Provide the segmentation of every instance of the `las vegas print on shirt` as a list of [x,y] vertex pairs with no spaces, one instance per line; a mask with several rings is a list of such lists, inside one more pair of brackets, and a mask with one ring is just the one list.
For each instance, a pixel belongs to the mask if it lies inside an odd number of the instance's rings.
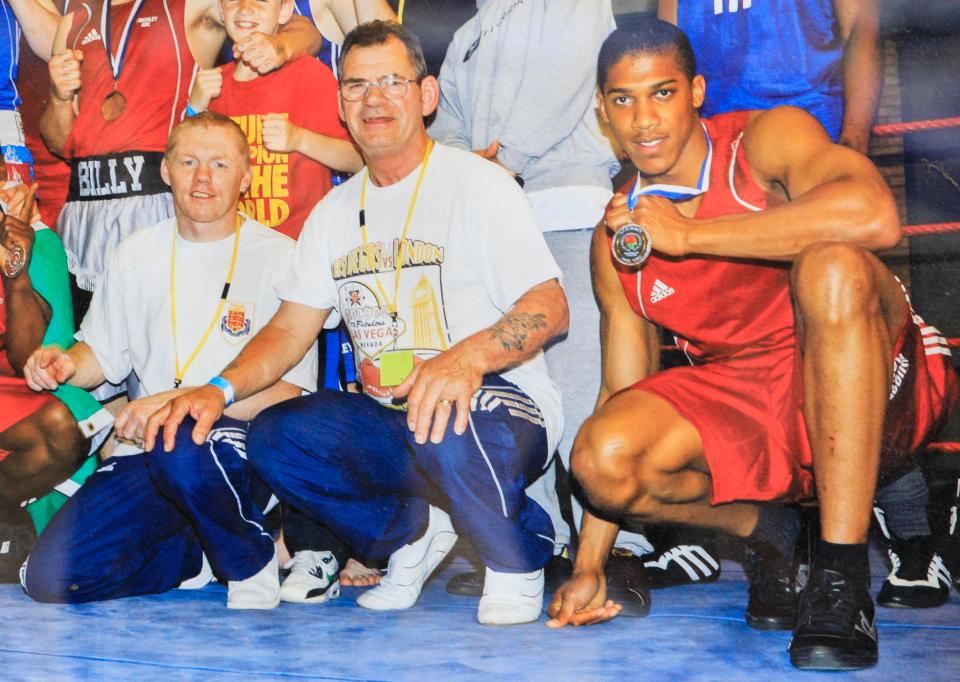
[[357,369],[366,393],[384,404],[390,404],[392,400],[390,388],[381,384],[380,367],[383,354],[392,351],[411,351],[416,358],[425,360],[449,348],[451,344],[445,315],[441,273],[444,257],[444,249],[432,243],[407,238],[396,301],[396,320],[390,313],[390,301],[386,301],[377,283],[377,278],[388,296],[394,296],[395,269],[400,249],[400,238],[388,242],[376,241],[355,248],[335,259],[332,270],[337,286],[340,310],[354,345]]

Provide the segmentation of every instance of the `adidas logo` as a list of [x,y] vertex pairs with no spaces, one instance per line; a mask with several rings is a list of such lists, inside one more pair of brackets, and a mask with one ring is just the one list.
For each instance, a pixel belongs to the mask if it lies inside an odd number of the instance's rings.
[[81,45],[86,45],[94,41],[99,41],[103,39],[95,27],[81,40]]
[[657,278],[653,285],[650,296],[650,303],[656,303],[675,293],[675,289],[666,284]]

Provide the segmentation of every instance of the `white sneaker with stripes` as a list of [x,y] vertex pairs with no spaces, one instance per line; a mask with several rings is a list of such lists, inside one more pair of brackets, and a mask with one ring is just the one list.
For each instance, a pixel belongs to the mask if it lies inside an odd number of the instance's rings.
[[649,588],[657,589],[686,584],[695,584],[712,582],[718,579],[721,570],[719,562],[705,546],[695,544],[679,544],[666,549],[654,558],[644,562],[645,579]]

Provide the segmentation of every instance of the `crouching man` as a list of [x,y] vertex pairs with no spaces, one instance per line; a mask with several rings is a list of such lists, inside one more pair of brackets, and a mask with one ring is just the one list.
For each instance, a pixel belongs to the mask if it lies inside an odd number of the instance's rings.
[[148,417],[169,398],[216,375],[270,319],[280,304],[273,287],[290,265],[294,241],[236,213],[238,198],[251,182],[248,141],[241,128],[224,116],[207,112],[180,123],[171,134],[162,164],[162,177],[171,187],[177,216],[136,233],[117,246],[77,337],[81,340],[67,351],[52,347],[36,350],[26,363],[25,378],[32,389],[49,392],[63,383],[92,389],[106,380],[120,382],[133,370],[139,379],[140,396],[120,412],[114,427],[124,442],[52,520],[30,557],[22,578],[25,591],[40,602],[82,602],[161,592],[178,586],[201,587],[211,579],[211,571],[228,584],[228,608],[273,608],[280,601],[275,545],[255,504],[245,446],[248,422],[265,407],[315,388],[315,354],[304,357],[305,348],[286,371],[233,405],[198,444],[185,435],[163,453],[142,442]]
[[473,154],[436,144],[425,133],[424,120],[438,105],[438,82],[427,73],[418,40],[402,26],[375,21],[355,28],[343,45],[339,91],[341,113],[368,167],[328,194],[305,222],[290,275],[279,291],[284,301],[276,317],[218,378],[224,390],[211,385],[186,393],[149,421],[148,442],[165,419],[164,446],[169,450],[178,442],[177,427],[186,415],[195,416],[194,440],[201,443],[232,397],[243,398],[271,384],[304,354],[333,307],[347,321],[366,395],[323,391],[264,412],[251,431],[250,460],[279,496],[323,523],[366,557],[391,557],[384,581],[357,599],[362,607],[378,610],[409,608],[416,602],[425,581],[454,544],[458,531],[469,535],[486,566],[485,587],[478,609],[479,622],[493,624],[527,623],[540,617],[544,584],[542,568],[553,552],[553,534],[547,513],[525,495],[525,486],[544,469],[557,444],[562,422],[558,391],[546,372],[541,346],[567,327],[567,302],[558,281],[559,273],[520,188],[503,170]]
[[[832,143],[812,116],[792,106],[699,118],[706,87],[684,33],[653,19],[633,33],[614,31],[601,49],[598,68],[600,112],[639,171],[632,185],[613,199],[593,238],[592,261],[603,339],[603,386],[598,408],[577,435],[572,470],[597,511],[585,518],[573,579],[557,591],[550,609],[554,626],[594,622],[617,615],[617,606],[604,601],[603,563],[618,528],[609,517],[714,528],[739,536],[762,558],[752,576],[746,622],[760,629],[794,629],[789,656],[796,667],[823,669],[867,668],[879,659],[874,607],[868,588],[867,536],[878,474],[894,476],[916,465],[915,455],[947,417],[958,393],[949,350],[939,333],[912,311],[902,286],[873,253],[894,246],[901,235],[893,197],[874,166],[860,154]],[[806,588],[797,599],[792,554],[798,530],[795,516],[777,505],[815,494],[820,502],[822,535]],[[692,366],[658,371],[659,327],[670,329]]]

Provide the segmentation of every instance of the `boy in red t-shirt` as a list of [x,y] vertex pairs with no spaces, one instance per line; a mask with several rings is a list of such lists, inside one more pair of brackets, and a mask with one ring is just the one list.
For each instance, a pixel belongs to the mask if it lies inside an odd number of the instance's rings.
[[[253,180],[249,189],[241,198],[239,209],[258,221],[296,239],[308,214],[331,187],[331,170],[355,172],[364,165],[340,121],[336,104],[337,82],[328,68],[312,57],[304,56],[262,76],[242,59],[220,67],[200,70],[190,93],[188,115],[209,109],[229,116],[239,124],[248,136]],[[290,17],[294,6],[293,0],[220,0],[219,5],[227,33],[234,43],[255,32],[273,36]]]

